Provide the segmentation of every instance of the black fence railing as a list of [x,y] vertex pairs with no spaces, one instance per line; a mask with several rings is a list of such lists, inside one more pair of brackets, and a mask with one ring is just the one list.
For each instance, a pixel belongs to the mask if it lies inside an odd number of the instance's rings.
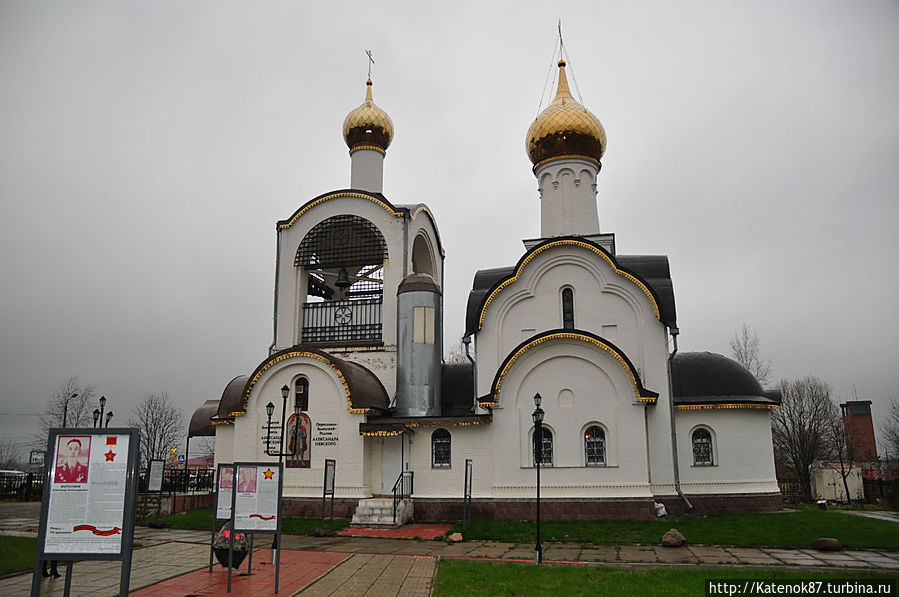
[[345,301],[328,301],[313,303],[304,303],[303,308],[303,319],[302,340],[303,344],[328,343],[349,344],[359,342],[365,343],[382,341],[382,310],[383,298],[372,299]]
[[[161,490],[165,493],[207,493],[214,490],[215,468],[204,468],[200,469],[171,469],[164,471]],[[148,481],[148,469],[140,469],[138,479],[138,493],[147,493]]]
[[43,476],[40,474],[28,473],[4,473],[0,475],[0,499],[8,500],[27,501],[41,501],[43,485]]
[[403,471],[400,474],[392,490],[393,496],[393,524],[396,524],[396,513],[399,503],[404,499],[410,497],[413,493],[413,483],[414,471]]

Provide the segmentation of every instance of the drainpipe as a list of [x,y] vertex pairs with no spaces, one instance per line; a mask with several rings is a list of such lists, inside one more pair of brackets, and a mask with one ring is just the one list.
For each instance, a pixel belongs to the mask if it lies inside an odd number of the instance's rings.
[[461,338],[464,346],[466,358],[472,363],[473,369],[473,405],[472,412],[476,414],[478,405],[477,396],[477,374],[476,363],[470,353],[471,335]]
[[668,358],[668,378],[669,400],[669,408],[673,462],[673,467],[675,488],[677,493],[691,512],[693,510],[693,506],[689,500],[684,494],[680,485],[676,427],[672,376],[671,371],[674,358],[677,352],[677,336],[679,333],[679,328],[670,328],[670,332],[673,342],[673,349]]
[[281,235],[282,231],[277,228],[276,259],[274,293],[273,330],[273,341],[269,348],[269,355],[273,354],[277,339],[277,324],[278,306],[279,284],[279,273],[280,255]]

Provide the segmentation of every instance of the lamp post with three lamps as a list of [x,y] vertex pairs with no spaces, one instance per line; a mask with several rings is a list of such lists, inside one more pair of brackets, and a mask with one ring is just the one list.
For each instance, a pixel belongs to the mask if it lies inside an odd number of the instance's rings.
[[99,400],[100,409],[94,409],[93,416],[94,428],[101,428],[108,427],[110,421],[113,417],[113,411],[106,412],[105,417],[105,425],[104,423],[103,414],[107,400],[105,396],[101,396]]
[[542,425],[545,414],[541,407],[542,398],[540,394],[536,393],[534,397],[535,406],[535,410],[532,414],[532,418],[535,426],[534,433],[534,457],[536,468],[536,535],[535,558],[535,564],[542,563],[543,556],[541,543],[540,526],[540,468],[543,457],[543,440]]

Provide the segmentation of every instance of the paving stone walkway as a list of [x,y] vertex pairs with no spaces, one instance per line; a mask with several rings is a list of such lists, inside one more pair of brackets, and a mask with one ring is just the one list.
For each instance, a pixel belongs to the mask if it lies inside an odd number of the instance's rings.
[[[534,544],[476,541],[448,544],[444,541],[356,537],[282,536],[281,594],[311,596],[325,595],[404,596],[429,596],[439,557],[532,562]],[[839,552],[822,552],[806,549],[747,548],[694,545],[671,549],[653,545],[582,545],[574,543],[546,543],[543,556],[548,564],[591,565],[612,565],[624,568],[679,566],[740,567],[747,566],[854,572],[858,570],[899,571],[899,553],[876,550],[847,550]],[[131,581],[132,595],[143,597],[186,595],[225,595],[226,572],[217,563],[212,574],[208,573],[210,532],[138,528],[134,539],[142,547],[134,551]],[[73,596],[103,597],[117,594],[120,564],[113,562],[76,562],[73,569]],[[263,546],[254,553],[253,576],[234,575],[233,597],[272,595],[275,568],[268,563],[267,536],[256,543]],[[0,579],[0,596],[24,596],[30,593],[31,573]],[[64,578],[43,580],[41,595],[63,595]],[[22,535],[29,532],[12,529],[0,532]]]

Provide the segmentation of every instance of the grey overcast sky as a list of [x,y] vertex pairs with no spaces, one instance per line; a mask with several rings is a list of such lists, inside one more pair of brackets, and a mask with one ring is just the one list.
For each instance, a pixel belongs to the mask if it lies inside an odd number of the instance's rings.
[[392,117],[397,134],[385,160],[385,193],[393,203],[426,202],[436,215],[446,252],[446,344],[462,334],[465,300],[476,269],[514,264],[523,252],[521,239],[539,236],[537,186],[524,150],[525,132],[536,115],[553,56],[557,20],[561,18],[570,67],[584,103],[605,125],[609,139],[598,188],[602,231],[615,232],[621,254],[668,254],[674,279],[682,349],[730,353],[728,340],[744,321],[754,326],[779,378],[815,375],[832,385],[839,399],[873,399],[876,419],[899,389],[897,190],[899,179],[899,2],[882,0],[643,1],[377,2],[4,1],[0,4],[0,429],[0,436],[24,443],[36,425],[36,417],[9,415],[39,412],[56,386],[73,374],[108,397],[120,423],[144,394],[165,390],[188,415],[236,375],[248,373],[266,356],[271,334],[276,222],[319,193],[349,186],[349,157],[340,132],[344,116],[363,101],[367,49],[374,50],[374,99]]

